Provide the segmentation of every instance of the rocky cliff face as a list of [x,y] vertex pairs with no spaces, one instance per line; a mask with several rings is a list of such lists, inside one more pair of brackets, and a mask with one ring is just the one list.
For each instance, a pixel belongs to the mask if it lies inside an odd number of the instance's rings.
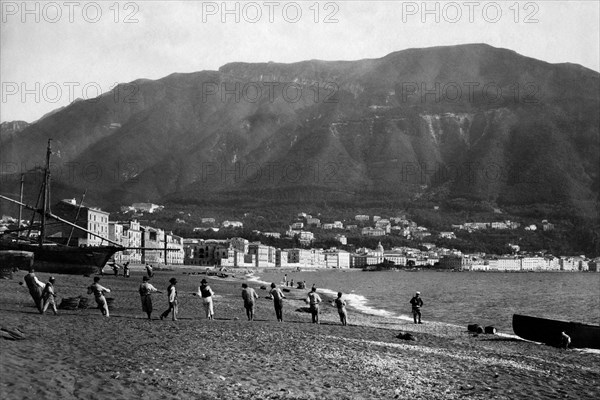
[[171,75],[156,81],[139,80],[122,86],[95,100],[78,102],[26,128],[21,134],[1,138],[3,163],[32,166],[43,161],[46,138],[54,138],[56,170],[55,179],[76,188],[90,187],[105,202],[156,201],[191,201],[251,198],[257,201],[328,198],[351,203],[378,196],[413,199],[426,194],[441,197],[466,197],[501,203],[524,204],[539,202],[569,203],[584,214],[593,212],[599,189],[599,74],[576,65],[553,65],[482,44],[400,51],[381,58],[348,62],[307,61],[293,64],[228,64],[215,71]]
[[8,121],[0,123],[0,134],[1,140],[7,139],[15,134],[20,132],[29,126],[29,123],[22,121]]

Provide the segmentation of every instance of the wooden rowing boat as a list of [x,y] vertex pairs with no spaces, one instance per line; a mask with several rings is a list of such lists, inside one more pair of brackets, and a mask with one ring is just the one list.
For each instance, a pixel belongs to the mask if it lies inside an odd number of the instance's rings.
[[600,349],[600,326],[567,321],[557,320],[513,314],[513,330],[515,334],[524,339],[532,341],[539,342],[554,346],[560,346],[561,340],[561,332],[565,332],[571,339],[570,347],[579,348],[589,348]]

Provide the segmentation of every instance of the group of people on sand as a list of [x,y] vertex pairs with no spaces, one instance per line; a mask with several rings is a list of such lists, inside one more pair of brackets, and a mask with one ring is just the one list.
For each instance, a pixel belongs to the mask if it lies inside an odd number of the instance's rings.
[[[249,321],[254,321],[255,301],[259,297],[254,289],[249,287],[247,283],[242,283],[242,297],[244,301],[244,307]],[[278,322],[283,322],[283,301],[286,297],[283,292],[275,283],[271,283],[271,289],[269,293],[270,297],[273,301],[276,317]],[[317,294],[317,289],[314,284],[305,300],[309,305],[313,323],[319,324],[319,305],[322,301],[321,297]],[[347,319],[346,302],[342,298],[343,293],[339,292],[337,298],[334,302],[338,310],[342,325],[347,325]]]
[[[130,268],[129,266],[130,262],[125,262],[122,267],[123,267],[123,277],[129,278],[130,276]],[[108,264],[112,266],[110,267],[113,271],[114,276],[118,276],[120,267],[120,265],[115,262],[111,263]],[[104,268],[100,268],[100,275],[104,275]]]
[[[54,314],[58,315],[55,299],[56,295],[54,290],[55,278],[51,276],[45,284],[35,276],[35,272],[32,267],[24,278],[24,280],[38,310],[43,315],[51,305]],[[142,309],[150,321],[152,318],[153,306],[152,297],[153,293],[162,293],[148,281],[154,274],[147,264],[147,275],[143,277],[138,290],[140,295]],[[110,289],[99,284],[100,276],[95,276],[92,284],[87,289],[87,294],[93,294],[98,307],[101,311],[103,316],[110,317],[109,309],[105,294],[110,293]],[[206,279],[202,279],[197,292],[192,294],[201,298],[207,320],[212,320],[214,316],[213,298],[215,293],[210,287]],[[160,316],[161,321],[171,315],[173,321],[177,321],[178,307],[177,278],[171,278],[167,290],[168,308]],[[255,311],[256,301],[259,297],[255,290],[249,287],[247,283],[242,283],[242,296],[248,320],[253,322]],[[283,322],[283,301],[286,297],[283,292],[275,283],[271,283],[270,297],[273,301],[277,322]],[[313,323],[319,324],[319,305],[322,301],[314,283],[304,302],[308,303]],[[338,291],[337,297],[334,301],[342,325],[347,326],[347,318],[346,301],[342,299],[343,293]],[[410,301],[415,324],[421,324],[421,308],[423,304],[419,291]],[[287,284],[287,275],[284,280]]]
[[[151,277],[149,274],[142,277],[142,282],[139,287],[138,291],[140,295],[142,310],[146,314],[148,319],[152,321],[153,303],[152,297],[154,293],[164,293],[160,291],[149,282]],[[165,311],[161,313],[160,317],[161,321],[171,315],[173,321],[176,321],[179,313],[178,304],[177,279],[173,277],[169,281],[169,285],[166,292],[167,293],[168,307]],[[214,316],[214,311],[212,299],[214,294],[206,279],[202,279],[201,283],[197,293],[193,293],[201,298],[205,310],[206,318],[212,320]],[[92,285],[88,289],[88,294],[94,294],[97,303],[104,316],[109,317],[109,312],[104,293],[109,293],[110,289],[104,287],[99,284],[100,277],[96,276]]]

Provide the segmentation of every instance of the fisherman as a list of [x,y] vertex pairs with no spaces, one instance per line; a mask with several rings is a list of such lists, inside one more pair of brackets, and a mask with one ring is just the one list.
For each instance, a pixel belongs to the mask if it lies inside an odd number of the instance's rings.
[[420,309],[423,305],[423,301],[420,297],[420,293],[421,292],[417,291],[414,296],[409,302],[412,306],[412,310],[414,322],[416,324],[422,324],[421,319],[421,313]]
[[109,311],[107,302],[105,296],[104,298],[104,293],[110,293],[110,289],[104,287],[99,284],[100,277],[96,276],[94,279],[94,283],[88,287],[87,294],[94,294],[95,300],[98,306],[102,313],[105,317],[109,317]]
[[50,277],[48,282],[45,286],[42,292],[43,308],[41,312],[43,315],[51,304],[54,315],[58,315],[55,299],[56,295],[54,291],[54,285],[55,279],[54,277]]
[[313,285],[305,301],[310,304],[310,310],[312,318],[312,323],[316,323],[319,324],[319,316],[318,318],[319,310],[319,304],[322,300],[316,292],[317,289],[315,285]]
[[249,321],[253,321],[254,316],[255,304],[255,299],[258,299],[258,296],[256,292],[253,288],[249,288],[247,284],[243,282],[242,286],[243,288],[242,293],[242,297],[244,301],[244,308],[245,306],[247,316]]
[[215,293],[213,291],[207,283],[207,279],[201,279],[201,285],[198,289],[197,295],[201,297],[203,305],[205,312],[206,318],[210,320],[214,319],[213,297]]
[[169,280],[170,284],[167,289],[168,300],[169,304],[169,308],[162,313],[160,317],[161,320],[167,317],[172,311],[172,320],[177,322],[178,308],[177,293],[176,286],[177,282],[176,278],[172,278]]
[[560,347],[567,350],[571,343],[571,339],[569,335],[568,335],[563,331],[562,330],[561,335]]
[[338,292],[337,298],[335,300],[335,304],[337,308],[340,319],[341,322],[343,326],[347,326],[347,317],[346,304],[345,300],[342,299],[342,292]]
[[35,275],[34,267],[31,267],[28,274],[25,275],[24,280],[28,288],[29,292],[31,296],[34,301],[36,307],[41,314],[43,312],[42,295],[42,291],[45,286]]
[[283,300],[285,296],[281,290],[277,288],[275,283],[271,283],[270,295],[274,302],[274,306],[278,322],[283,322]]
[[152,298],[151,293],[156,292],[160,293],[153,285],[149,283],[149,279],[147,276],[143,276],[143,281],[139,288],[139,292],[141,297],[142,311],[146,313],[149,320],[152,320],[151,316],[153,309]]

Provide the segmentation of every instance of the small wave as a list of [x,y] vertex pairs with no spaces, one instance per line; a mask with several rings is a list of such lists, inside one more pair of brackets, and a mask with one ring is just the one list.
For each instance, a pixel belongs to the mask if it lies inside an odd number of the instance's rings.
[[[362,313],[372,315],[390,318],[395,317],[395,314],[386,310],[375,308],[368,305],[368,299],[364,296],[356,294],[350,293],[348,294],[344,294],[342,298],[346,301],[347,306],[352,308]],[[319,292],[330,296],[337,299],[337,291],[325,288],[319,288]]]
[[246,276],[247,280],[246,278],[247,281],[262,284],[269,284],[272,282],[268,282],[261,280],[262,279],[258,276]]

